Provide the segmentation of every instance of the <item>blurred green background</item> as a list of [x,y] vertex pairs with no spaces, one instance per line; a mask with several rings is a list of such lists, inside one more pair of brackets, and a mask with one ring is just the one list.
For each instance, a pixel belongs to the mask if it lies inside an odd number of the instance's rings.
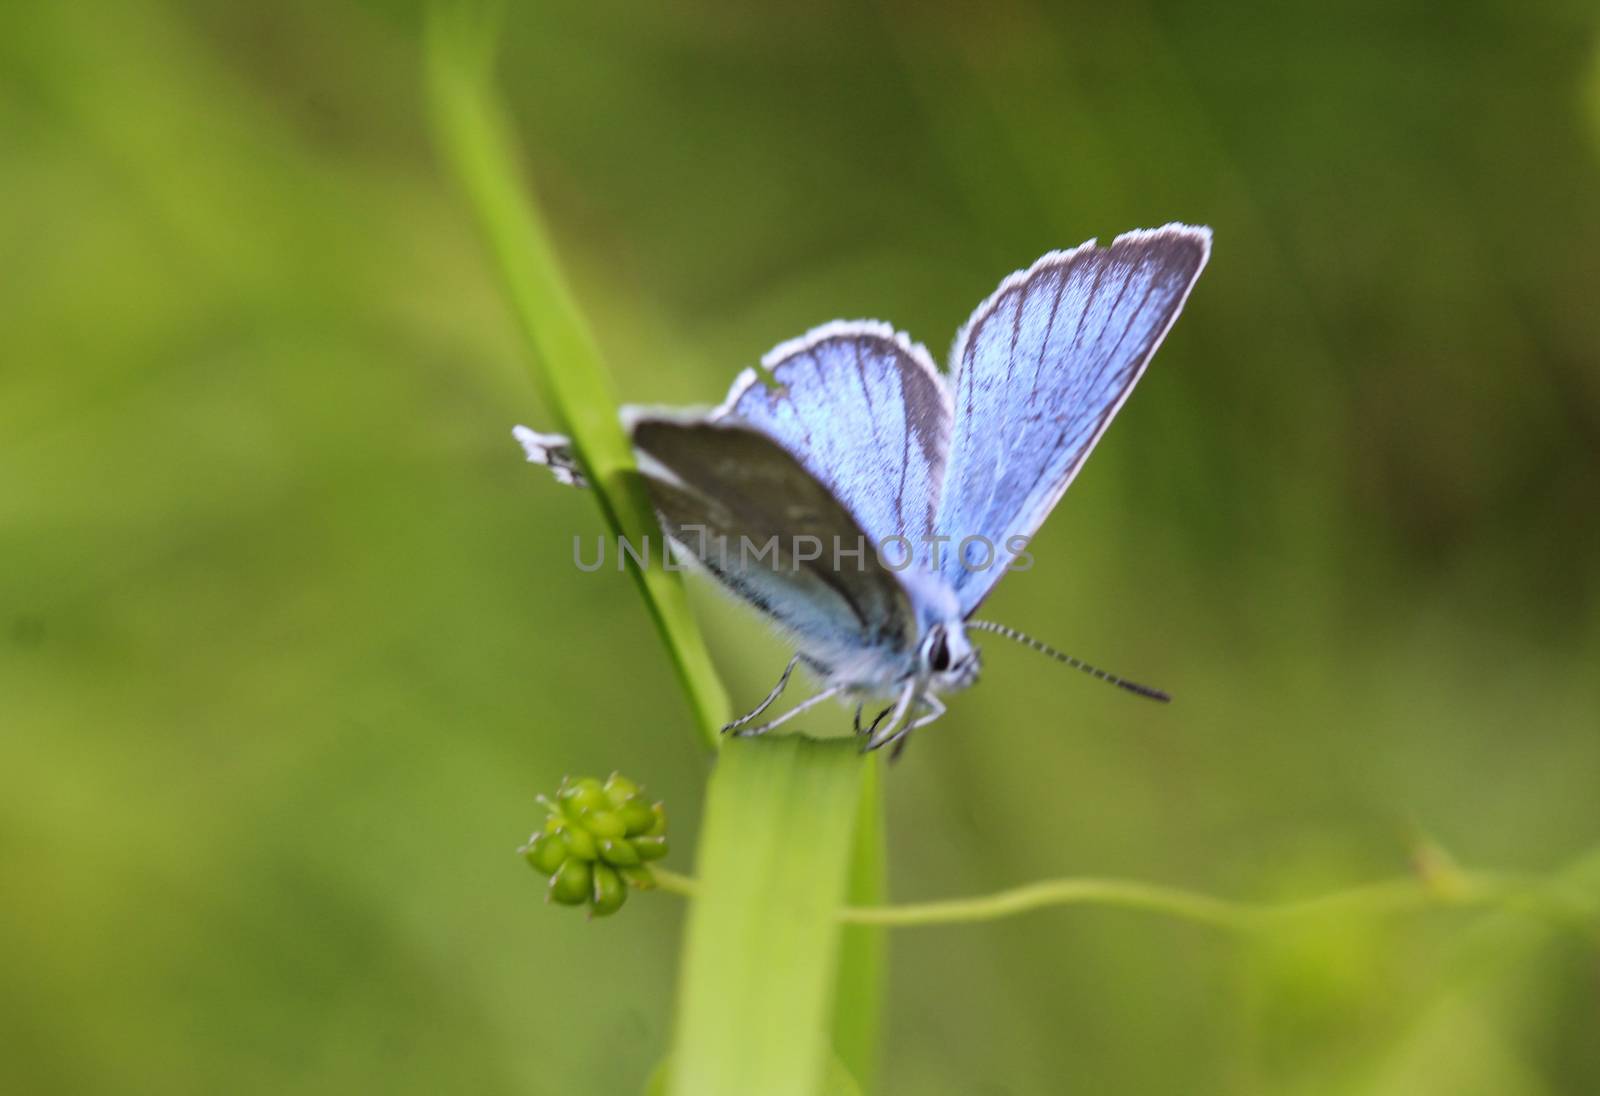
[[[989,614],[1177,696],[1159,709],[991,643],[983,682],[913,748],[889,781],[892,893],[903,900],[973,893],[1048,875],[1105,872],[1259,899],[1291,898],[1401,873],[1420,833],[1472,866],[1554,875],[1600,863],[1600,18],[1592,3],[1267,3],[733,5],[518,4],[506,18],[502,78],[545,210],[626,400],[709,403],[768,347],[834,316],[888,318],[939,351],[999,277],[1048,249],[1178,218],[1215,226],[1213,262],[1152,371],[1036,544],[1040,566],[1003,584]],[[678,868],[688,869],[705,770],[666,660],[628,580],[573,571],[570,537],[601,531],[592,500],[526,468],[507,431],[517,420],[548,429],[486,257],[428,139],[415,6],[287,4],[8,4],[0,12],[0,1088],[16,1093],[633,1093],[666,1048],[683,904],[649,895],[603,924],[543,906],[540,880],[513,855],[561,774],[625,769],[670,803]],[[988,926],[908,930],[892,937],[887,1093],[1567,1094],[1600,1092],[1600,957],[1594,930],[1477,911],[1324,923],[1267,945],[1129,912],[1069,909]],[[730,605],[697,598],[737,703],[763,695],[784,652]]]

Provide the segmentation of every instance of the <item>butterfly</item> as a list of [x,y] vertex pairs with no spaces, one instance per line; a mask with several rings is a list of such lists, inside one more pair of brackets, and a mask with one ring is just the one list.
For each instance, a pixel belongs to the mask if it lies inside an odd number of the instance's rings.
[[[743,735],[763,734],[833,697],[856,702],[855,727],[869,749],[904,745],[910,734],[946,713],[941,697],[973,685],[981,665],[972,632],[998,633],[1138,694],[1165,701],[1167,695],[1096,669],[1007,627],[972,617],[1006,570],[1032,565],[1026,545],[1069,486],[1177,318],[1210,253],[1210,228],[1173,224],[1048,254],[1009,277],[974,311],[954,341],[947,379],[922,346],[880,321],[834,321],[779,346],[737,377],[723,404],[708,412],[624,409],[624,420],[663,531],[674,549],[764,616],[796,649],[768,697],[724,730]],[[564,484],[585,484],[569,439],[519,426],[513,431],[530,461],[548,466]],[[821,682],[816,693],[765,724],[754,723],[779,699],[801,663]],[[867,705],[882,709],[863,727]]]

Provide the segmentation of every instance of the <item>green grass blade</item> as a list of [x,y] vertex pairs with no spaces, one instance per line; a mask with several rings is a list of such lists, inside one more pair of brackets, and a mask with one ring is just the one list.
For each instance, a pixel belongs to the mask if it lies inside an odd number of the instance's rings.
[[[530,350],[530,372],[571,437],[610,529],[635,544],[661,540],[658,526],[633,459],[595,340],[565,283],[554,248],[521,179],[511,138],[492,88],[494,21],[482,4],[440,2],[430,8],[426,48],[431,107],[439,146],[467,197],[498,268],[505,292]],[[728,700],[694,620],[678,577],[657,567],[638,568],[630,557],[628,563],[690,700],[703,744],[715,749],[728,714]]]
[[[832,1029],[834,1050],[865,1093],[876,1093],[880,1021],[886,960],[887,933],[882,927],[847,924],[843,930],[839,953],[837,986]],[[853,907],[879,907],[887,901],[883,777],[883,764],[878,754],[872,754],[864,761],[848,880],[846,901]]]
[[731,742],[722,751],[710,783],[697,866],[699,882],[688,925],[671,1072],[671,1092],[679,1096],[817,1096],[832,1060],[828,1042],[841,932],[836,913],[845,896],[862,782],[871,767],[863,762],[853,741],[820,742],[793,735]]

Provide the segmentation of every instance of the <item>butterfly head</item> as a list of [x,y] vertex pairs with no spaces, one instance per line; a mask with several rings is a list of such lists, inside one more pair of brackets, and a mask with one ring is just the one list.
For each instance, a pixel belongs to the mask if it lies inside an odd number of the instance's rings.
[[919,669],[936,691],[954,691],[966,688],[976,680],[980,667],[979,651],[969,640],[959,620],[945,623],[935,623],[928,628],[919,650]]

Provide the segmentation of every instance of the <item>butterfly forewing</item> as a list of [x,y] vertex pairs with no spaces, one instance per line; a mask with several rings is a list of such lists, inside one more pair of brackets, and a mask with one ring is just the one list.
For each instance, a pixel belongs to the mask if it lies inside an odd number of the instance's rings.
[[[1015,538],[1030,538],[1056,503],[1131,390],[1178,314],[1209,254],[1210,230],[1171,224],[1165,228],[1127,233],[1102,250],[1090,242],[1069,252],[1055,252],[1008,279],[975,312],[957,338],[953,352],[955,425],[935,522],[938,534],[951,539],[941,558],[940,574],[957,592],[964,615],[972,613],[1004,572]],[[959,547],[968,538],[967,559]]]

